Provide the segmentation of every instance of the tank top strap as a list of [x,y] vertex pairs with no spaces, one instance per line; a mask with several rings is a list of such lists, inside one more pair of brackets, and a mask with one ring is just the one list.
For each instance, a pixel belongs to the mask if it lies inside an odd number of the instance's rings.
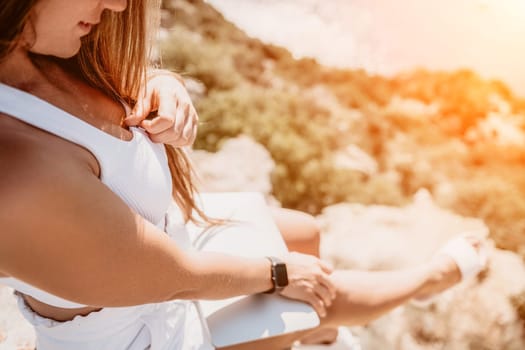
[[130,141],[121,140],[107,133],[53,105],[46,101],[26,92],[1,83],[0,84],[0,112],[4,113],[19,120],[79,145],[89,150],[98,158],[103,152],[107,152],[116,146],[122,147],[132,143],[136,137],[133,131],[133,139]]

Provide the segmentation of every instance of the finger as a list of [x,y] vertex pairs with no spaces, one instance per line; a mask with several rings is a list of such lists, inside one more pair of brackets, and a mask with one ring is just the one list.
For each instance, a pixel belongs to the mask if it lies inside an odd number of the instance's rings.
[[189,111],[190,113],[190,107],[188,104],[184,104],[186,105],[178,106],[175,120],[174,129],[175,131],[180,133],[181,137],[183,136],[183,131],[185,126],[188,122],[192,122],[192,120]]
[[[197,113],[195,109],[194,108],[190,106],[189,112],[190,114],[190,119],[185,126],[185,128],[183,132],[183,137],[189,140],[195,138],[196,130],[196,128],[198,125],[199,118]],[[186,128],[190,125],[191,125],[191,129],[190,127]]]
[[323,273],[320,273],[317,277],[317,282],[321,285],[325,287],[329,292],[332,300],[335,298],[337,293],[337,289],[335,285],[327,274]]
[[331,306],[332,302],[332,293],[323,285],[320,284],[316,286],[315,290],[316,296],[322,300],[325,307],[326,308]]
[[194,124],[192,132],[192,136],[190,140],[188,140],[192,145],[196,139],[197,134],[198,130],[198,124],[196,124],[198,123]]
[[317,297],[317,296],[313,291],[309,291],[306,297],[306,301],[313,307],[317,314],[321,317],[325,317],[326,315],[326,308],[321,298]]
[[334,269],[333,265],[329,262],[321,260],[319,260],[319,264],[324,273],[330,274],[333,273]]
[[129,126],[136,126],[140,124],[149,114],[153,108],[152,103],[153,98],[151,93],[147,93],[138,99],[130,115],[123,121]]
[[150,120],[143,120],[140,124],[141,127],[145,129],[148,133],[153,134],[157,134],[161,133],[165,131],[172,131],[173,124],[174,122],[173,118],[166,115],[160,115]]
[[165,131],[158,134],[150,134],[148,135],[151,141],[155,142],[156,143],[162,143],[171,145],[175,147],[182,147],[190,145],[189,141],[175,135],[175,137],[172,129],[167,131]]
[[195,120],[192,116],[184,126],[184,128],[182,132],[182,137],[186,140],[190,140],[192,137],[193,132],[195,124]]
[[158,103],[158,114],[162,116],[170,117],[173,121],[172,127],[176,122],[179,117],[179,109],[181,108],[181,104],[178,98],[169,91],[169,93],[166,92],[162,94],[159,94]]

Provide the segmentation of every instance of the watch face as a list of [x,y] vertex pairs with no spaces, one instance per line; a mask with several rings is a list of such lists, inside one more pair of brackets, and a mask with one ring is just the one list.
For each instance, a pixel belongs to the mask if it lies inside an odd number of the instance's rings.
[[279,263],[275,265],[275,279],[276,287],[285,287],[288,285],[288,281],[286,265],[283,263]]

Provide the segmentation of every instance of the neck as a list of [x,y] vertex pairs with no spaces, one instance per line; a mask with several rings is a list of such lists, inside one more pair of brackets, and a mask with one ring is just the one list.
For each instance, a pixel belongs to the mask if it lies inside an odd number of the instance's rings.
[[122,137],[122,121],[125,116],[125,112],[121,104],[111,100],[104,92],[89,86],[68,61],[46,56],[39,56],[22,52],[13,52],[0,62],[0,82],[31,94],[56,106],[103,130],[111,128],[115,137]]
[[16,49],[0,62],[0,82],[25,91],[30,92],[36,91],[44,86],[56,85],[57,77],[60,77],[58,70],[63,71],[52,59],[42,56],[34,56],[30,54],[25,50],[20,49]]
[[24,86],[33,85],[36,81],[40,80],[41,74],[40,70],[34,64],[27,53],[20,49],[15,49],[6,56],[0,63],[0,82],[18,88],[23,88]]

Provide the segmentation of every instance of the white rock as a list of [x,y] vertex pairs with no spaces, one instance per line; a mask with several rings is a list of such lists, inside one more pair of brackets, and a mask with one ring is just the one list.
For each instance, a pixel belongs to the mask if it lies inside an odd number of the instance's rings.
[[351,144],[339,151],[335,152],[333,156],[333,161],[336,168],[353,170],[358,171],[371,176],[376,174],[378,170],[378,165],[376,160],[356,145]]
[[413,203],[403,208],[382,206],[366,206],[359,204],[344,203],[326,207],[318,218],[321,227],[323,231],[322,252],[323,257],[334,261],[342,267],[369,269],[397,268],[410,266],[417,262],[421,262],[428,258],[444,243],[450,238],[465,231],[478,231],[484,236],[488,230],[482,221],[475,219],[464,218],[435,206],[428,192],[422,190],[416,195]]
[[[363,349],[389,349],[404,350],[449,349],[459,350],[476,349],[524,349],[523,325],[511,303],[511,298],[525,290],[525,265],[517,254],[492,248],[488,240],[491,258],[488,270],[482,277],[466,281],[439,296],[430,308],[420,309],[410,305],[400,307],[367,326],[353,329],[359,336]],[[487,233],[486,227],[480,220],[461,217],[436,206],[428,192],[420,191],[415,197],[413,203],[403,208],[376,206],[367,207],[356,204],[340,204],[326,208],[318,218],[324,232],[322,243],[322,256],[330,260],[340,267],[376,270],[400,268],[415,265],[430,257],[449,238],[466,231],[477,231],[482,235]]]
[[272,189],[270,175],[274,168],[275,164],[267,150],[262,146],[246,136],[239,136],[239,137],[227,140],[218,152],[212,153],[200,150],[195,150],[191,152],[190,156],[193,162],[200,181],[199,189],[204,192],[245,191],[253,191],[260,192],[268,196]]

